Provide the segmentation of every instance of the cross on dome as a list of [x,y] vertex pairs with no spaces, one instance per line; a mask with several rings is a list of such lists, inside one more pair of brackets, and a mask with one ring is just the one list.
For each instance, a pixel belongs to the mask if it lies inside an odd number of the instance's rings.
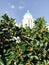
[[29,13],[29,10],[27,10],[27,13]]

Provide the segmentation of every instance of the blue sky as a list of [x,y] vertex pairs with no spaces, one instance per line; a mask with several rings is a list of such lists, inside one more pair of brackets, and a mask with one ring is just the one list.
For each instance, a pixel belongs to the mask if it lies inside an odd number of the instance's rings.
[[46,21],[47,21],[48,24],[49,22],[49,0],[0,0],[0,16],[4,13],[6,12],[10,17],[14,17],[18,23],[21,23],[21,21],[23,18],[23,17],[27,10],[29,10],[33,17],[36,18],[43,16],[44,16]]

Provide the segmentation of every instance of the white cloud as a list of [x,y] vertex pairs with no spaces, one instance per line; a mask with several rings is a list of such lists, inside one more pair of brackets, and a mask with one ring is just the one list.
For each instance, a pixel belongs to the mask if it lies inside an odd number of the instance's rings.
[[13,9],[16,7],[14,5],[10,5],[10,8]]
[[21,10],[25,8],[23,6],[19,6],[18,9]]

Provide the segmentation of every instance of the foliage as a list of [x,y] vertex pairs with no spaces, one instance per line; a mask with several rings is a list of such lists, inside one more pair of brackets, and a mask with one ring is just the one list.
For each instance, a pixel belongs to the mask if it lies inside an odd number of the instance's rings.
[[49,65],[49,31],[46,27],[46,23],[43,17],[38,18],[34,23],[35,23],[35,26],[31,29],[28,27],[27,26],[25,30],[23,27],[19,28],[20,27],[15,26],[15,22],[13,18],[9,18],[7,14],[3,14],[5,15],[2,15],[2,20],[0,20],[0,65]]

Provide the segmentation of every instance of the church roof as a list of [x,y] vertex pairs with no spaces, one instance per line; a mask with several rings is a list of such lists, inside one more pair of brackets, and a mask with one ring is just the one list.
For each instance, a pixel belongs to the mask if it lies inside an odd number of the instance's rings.
[[24,19],[32,19],[33,18],[30,12],[29,11],[28,9],[25,15],[24,14]]

